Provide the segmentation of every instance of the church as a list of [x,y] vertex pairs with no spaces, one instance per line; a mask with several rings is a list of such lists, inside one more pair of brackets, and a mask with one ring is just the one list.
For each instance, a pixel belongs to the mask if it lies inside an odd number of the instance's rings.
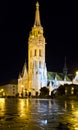
[[39,4],[37,1],[36,5],[35,18],[34,24],[32,28],[30,34],[29,32],[28,45],[28,66],[25,60],[25,62],[22,70],[23,71],[19,74],[18,81],[18,89],[19,97],[24,97],[28,95],[34,96],[37,95],[41,94],[40,93],[40,89],[45,86],[49,88],[49,95],[51,95],[51,91],[56,88],[57,88],[61,85],[62,85],[66,84],[64,83],[71,84],[76,81],[75,78],[78,79],[78,73],[74,79],[71,75],[69,75],[67,74],[66,57],[65,59],[65,63],[63,71],[63,73],[52,72],[48,72],[47,69],[45,59],[45,53],[46,41],[44,36],[44,32],[43,28],[41,24],[40,17]]
[[[29,32],[28,45],[28,62],[27,64],[25,60],[22,70],[19,75],[17,79],[15,80],[10,81],[6,83],[0,84],[0,97],[18,97],[16,96],[23,97],[32,96],[36,96],[40,95],[40,89],[44,87],[47,87],[49,90],[49,95],[51,95],[51,93],[54,89],[54,92],[58,87],[62,85],[62,86],[66,84],[69,85],[71,84],[72,86],[77,85],[78,85],[78,72],[76,72],[76,75],[69,74],[66,62],[66,58],[65,56],[65,61],[63,71],[62,73],[54,72],[51,71],[50,73],[47,69],[47,68],[45,60],[47,58],[45,57],[46,51],[45,53],[46,47],[46,39],[45,41],[43,26],[42,28],[40,17],[39,4],[37,1],[36,5],[35,16],[34,24],[32,28],[30,34]],[[73,87],[71,87],[71,94],[73,89],[73,91],[74,91]],[[66,91],[67,93],[67,90]]]
[[41,87],[46,86],[47,86],[47,70],[45,60],[45,49],[46,43],[45,38],[43,34],[43,28],[40,21],[39,3],[37,1],[36,6],[35,19],[34,26],[33,26],[31,31],[29,35],[28,42],[28,67],[27,69],[26,63],[27,62],[25,62],[22,73],[21,74],[20,76],[19,74],[18,83],[18,92],[21,97],[21,93],[23,93],[23,96],[28,95],[26,94],[34,95],[38,93],[39,95],[39,91]]

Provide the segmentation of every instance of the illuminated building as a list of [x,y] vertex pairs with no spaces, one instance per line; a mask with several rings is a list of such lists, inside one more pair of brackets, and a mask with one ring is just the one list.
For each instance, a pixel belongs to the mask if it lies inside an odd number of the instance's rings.
[[[16,83],[10,82],[6,84],[0,85],[0,95],[7,96],[15,96],[19,94],[19,97],[25,97],[29,95],[35,96],[40,94],[40,89],[45,86],[48,87],[49,91],[49,95],[51,95],[51,92],[55,89],[57,89],[60,85],[69,84],[78,84],[78,72],[76,72],[76,76],[75,77],[71,77],[73,76],[67,73],[67,71],[68,71],[66,63],[66,56],[65,58],[65,62],[63,70],[63,73],[52,72],[48,72],[47,69],[45,59],[45,51],[46,43],[45,38],[43,34],[44,34],[44,32],[43,28],[41,24],[40,17],[39,4],[37,1],[36,5],[35,18],[34,24],[32,28],[30,34],[29,32],[28,45],[28,65],[26,64],[26,60],[25,62],[22,71],[19,75],[18,80],[18,86]],[[74,90],[72,87],[71,90],[72,95]],[[65,93],[67,93],[67,89],[66,88]]]
[[28,67],[27,69],[26,61],[25,61],[23,69],[21,74],[19,74],[18,81],[18,92],[20,97],[24,97],[28,95],[33,95],[31,96],[39,95],[40,93],[40,88],[44,87],[45,86],[49,88],[49,95],[51,95],[51,91],[57,88],[61,85],[68,84],[72,84],[72,82],[78,82],[78,72],[77,75],[73,81],[70,74],[69,76],[67,73],[66,58],[65,59],[65,64],[63,69],[63,73],[52,72],[48,72],[47,69],[45,61],[45,44],[46,46],[45,38],[43,34],[43,28],[41,24],[40,17],[39,7],[39,3],[37,1],[36,6],[35,19],[34,26],[33,26],[31,31],[29,35],[28,42]]
[[[46,44],[45,39],[43,33],[43,27],[41,26],[40,15],[39,8],[39,4],[37,1],[36,6],[35,19],[34,26],[33,26],[31,31],[29,35],[28,44],[28,70],[27,72],[26,62],[24,65],[23,71],[22,75],[19,75],[18,84],[18,92],[21,97],[21,90],[24,96],[30,93],[30,95],[33,95],[38,94],[39,96],[39,91],[41,87],[47,86],[47,72],[45,60],[45,46]],[[23,91],[22,89],[21,85],[22,87],[23,85]]]
[[18,83],[17,85],[17,80],[11,80],[11,81],[0,84],[0,97],[16,97],[18,92],[18,85],[17,87]]

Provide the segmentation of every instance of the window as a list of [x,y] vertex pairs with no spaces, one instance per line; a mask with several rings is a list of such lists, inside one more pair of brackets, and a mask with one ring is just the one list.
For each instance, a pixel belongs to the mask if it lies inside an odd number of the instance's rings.
[[41,61],[39,61],[39,68],[41,68]]
[[15,94],[15,92],[12,93]]
[[74,87],[72,87],[71,90],[71,94],[74,94]]
[[41,56],[41,49],[39,49],[39,56]]
[[[15,94],[15,88],[13,88],[13,94]],[[14,87],[14,86],[13,85],[13,87]]]
[[35,48],[34,55],[35,57],[37,54],[37,50]]

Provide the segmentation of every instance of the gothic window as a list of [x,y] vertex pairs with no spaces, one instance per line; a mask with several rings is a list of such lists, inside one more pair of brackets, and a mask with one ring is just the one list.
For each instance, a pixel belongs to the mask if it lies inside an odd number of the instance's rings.
[[41,49],[39,49],[39,56],[41,56]]
[[41,61],[39,61],[39,68],[41,68]]
[[35,56],[37,56],[37,50],[35,48],[34,55]]

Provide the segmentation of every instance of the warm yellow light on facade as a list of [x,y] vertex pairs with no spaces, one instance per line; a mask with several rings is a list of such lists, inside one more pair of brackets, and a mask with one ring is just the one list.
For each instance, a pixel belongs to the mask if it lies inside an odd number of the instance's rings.
[[21,85],[21,88],[25,87],[23,86],[25,85]]
[[0,92],[3,92],[5,90],[1,89],[0,88]]
[[76,71],[76,76],[78,76],[78,71]]
[[5,98],[0,98],[0,116],[6,115],[5,114]]
[[3,92],[3,89],[0,90]]
[[72,90],[74,90],[74,87],[72,87]]

